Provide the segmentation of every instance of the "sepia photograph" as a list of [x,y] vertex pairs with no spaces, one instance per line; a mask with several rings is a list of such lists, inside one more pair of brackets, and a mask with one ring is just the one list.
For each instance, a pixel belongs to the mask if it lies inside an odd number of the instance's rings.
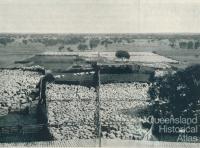
[[124,147],[200,147],[200,138],[200,15],[200,1],[195,0],[86,0],[0,0],[0,147]]

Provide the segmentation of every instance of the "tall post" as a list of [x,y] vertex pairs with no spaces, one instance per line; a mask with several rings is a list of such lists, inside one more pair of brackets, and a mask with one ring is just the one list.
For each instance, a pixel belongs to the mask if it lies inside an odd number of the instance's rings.
[[96,117],[97,123],[97,131],[99,143],[99,147],[101,147],[101,118],[100,109],[101,105],[100,96],[100,91],[99,93],[100,89],[100,69],[98,65],[97,65],[96,69],[97,77],[97,83],[96,87],[97,97],[96,101],[97,105],[97,119]]

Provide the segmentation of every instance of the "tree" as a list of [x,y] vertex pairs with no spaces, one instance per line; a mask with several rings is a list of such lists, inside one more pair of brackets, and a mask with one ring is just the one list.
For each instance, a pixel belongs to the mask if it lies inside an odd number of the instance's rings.
[[175,39],[169,39],[169,46],[172,48],[174,48],[176,44],[175,43]]
[[64,49],[64,46],[62,45],[63,46],[59,46],[58,49],[60,52]]
[[200,42],[198,41],[196,41],[194,47],[196,49],[198,49],[200,46]]
[[187,47],[187,43],[185,42],[179,42],[179,47],[183,49],[186,49]]
[[88,48],[89,47],[85,44],[82,44],[82,43],[78,45],[78,49],[81,50],[87,50]]
[[46,45],[44,46],[54,46],[58,44],[58,40],[57,39],[45,38],[44,38],[42,42],[44,42],[42,43]]
[[121,50],[117,50],[119,51],[116,51],[115,55],[117,58],[121,58],[124,59],[122,58],[129,59],[130,57],[130,55],[128,51]]
[[86,42],[86,38],[85,37],[80,35],[81,36],[77,35],[72,35],[68,36],[65,36],[63,40],[62,41],[63,43],[67,45],[74,44],[74,45],[80,43],[85,43]]
[[194,42],[190,41],[188,43],[188,49],[193,49],[193,43]]
[[190,67],[189,67],[184,70],[179,71],[174,74],[167,75],[161,78],[157,79],[155,83],[151,86],[149,92],[152,99],[154,100],[158,97],[160,101],[165,103],[165,104],[161,109],[162,116],[167,117],[168,117],[172,115],[175,117],[180,117],[180,116],[184,117],[188,117],[192,118],[193,117],[197,114],[196,112],[199,104],[200,98],[200,65],[194,65]]
[[9,37],[3,37],[1,38],[0,39],[0,44],[4,45],[5,46],[9,43],[14,42],[14,39]]
[[22,40],[23,44],[27,45],[28,41],[29,40],[24,40],[26,39]]
[[96,48],[100,42],[101,41],[97,38],[94,38],[90,39],[89,43],[90,49]]
[[107,48],[109,44],[112,44],[113,42],[113,41],[109,39],[105,39],[101,41],[101,45],[103,45]]
[[152,53],[157,54],[157,51],[152,51]]
[[67,47],[67,49],[70,53],[71,52],[73,51],[74,50],[70,48],[72,47]]
[[7,44],[7,42],[5,38],[1,38],[0,40],[0,44],[4,45],[5,47]]

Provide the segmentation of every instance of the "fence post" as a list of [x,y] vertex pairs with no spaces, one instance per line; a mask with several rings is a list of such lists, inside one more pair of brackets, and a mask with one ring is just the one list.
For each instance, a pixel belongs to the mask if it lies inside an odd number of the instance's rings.
[[96,100],[97,108],[97,116],[96,121],[97,119],[97,131],[99,143],[99,147],[101,147],[101,118],[100,109],[101,105],[100,96],[100,91],[99,93],[100,89],[100,68],[97,64],[96,68],[97,78],[97,83],[96,90],[97,96]]

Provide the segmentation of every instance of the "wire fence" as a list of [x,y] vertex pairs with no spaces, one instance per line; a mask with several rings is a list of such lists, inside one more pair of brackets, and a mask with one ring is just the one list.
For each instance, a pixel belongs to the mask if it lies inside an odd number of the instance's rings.
[[[21,141],[48,140],[74,140],[78,142],[80,138],[81,139],[96,139],[99,147],[101,146],[102,140],[107,139],[115,139],[115,138],[131,140],[141,140],[146,132],[149,130],[148,128],[144,129],[141,123],[146,121],[145,117],[135,115],[135,109],[142,105],[140,104],[145,104],[144,106],[148,105],[148,100],[144,99],[134,99],[130,97],[120,97],[116,96],[110,97],[101,97],[101,89],[100,70],[101,69],[97,68],[95,73],[94,78],[96,82],[95,90],[96,98],[90,98],[84,97],[82,98],[79,96],[74,99],[59,99],[59,97],[54,99],[48,99],[45,105],[48,119],[48,122],[43,124],[34,124],[14,126],[8,126],[0,127],[0,142],[13,141]],[[50,118],[51,114],[55,114],[56,118]],[[92,141],[91,146],[95,146]],[[75,107],[71,109],[70,105]],[[4,136],[10,134],[13,136]],[[40,93],[40,97],[42,96]]]
[[[96,98],[83,98],[73,99],[75,98],[69,99],[59,99],[49,100],[48,103],[56,102],[60,104],[60,108],[65,108],[65,111],[61,111],[57,112],[57,116],[67,115],[61,119],[68,118],[70,113],[76,116],[75,120],[73,116],[73,121],[70,122],[69,120],[56,122],[55,124],[50,124],[48,126],[54,134],[55,138],[59,139],[68,140],[73,139],[78,141],[80,139],[98,139],[98,146],[101,146],[102,140],[107,139],[115,139],[115,138],[127,140],[141,140],[147,132],[148,132],[149,128],[143,128],[142,122],[147,122],[147,119],[143,116],[138,115],[138,109],[142,111],[141,104],[145,107],[148,105],[149,100],[145,99],[135,99],[131,97],[120,97],[116,96],[112,97],[101,97],[101,90],[100,69],[97,68],[96,73],[95,71],[96,77],[96,86],[95,88]],[[67,105],[73,103],[77,107],[72,109]],[[89,114],[93,116],[88,121],[87,119]],[[87,108],[87,111],[84,111],[84,107]],[[90,107],[85,104],[90,104]],[[137,111],[137,117],[135,114]],[[77,115],[74,114],[76,111]],[[69,107],[67,110],[67,106]]]

